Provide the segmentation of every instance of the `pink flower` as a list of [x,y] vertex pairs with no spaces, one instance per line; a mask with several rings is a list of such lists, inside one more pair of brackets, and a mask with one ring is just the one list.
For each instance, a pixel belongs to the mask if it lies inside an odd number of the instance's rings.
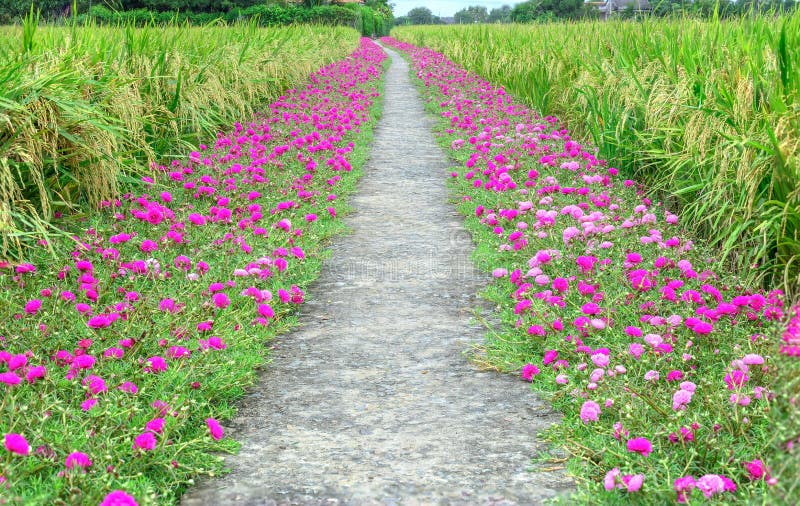
[[751,481],[755,481],[764,478],[769,478],[769,472],[765,464],[759,459],[753,459],[755,460],[743,462],[743,464],[748,473],[749,477]]
[[600,406],[596,402],[592,401],[585,401],[582,406],[580,412],[580,416],[581,420],[585,423],[592,421],[598,421],[601,410]]
[[733,390],[744,385],[749,379],[749,378],[743,371],[736,369],[725,375],[724,380],[729,390]]
[[526,381],[532,381],[533,377],[541,373],[538,367],[530,363],[529,363],[522,367],[521,378]]
[[139,435],[135,438],[133,447],[148,451],[155,449],[157,442],[156,438],[152,432],[144,432]]
[[693,476],[690,475],[678,478],[674,482],[674,489],[677,494],[677,503],[682,504],[686,503],[689,496],[690,496],[691,492],[696,486],[696,482]]
[[634,358],[638,359],[641,357],[645,350],[643,346],[639,343],[630,343],[629,346],[629,354],[633,356]]
[[100,506],[138,506],[138,504],[133,497],[129,495],[123,491],[119,490],[115,490],[106,495],[102,502],[101,501]]
[[742,362],[747,365],[760,365],[764,363],[764,359],[761,355],[755,354],[748,354],[743,357]]
[[616,482],[617,478],[620,474],[619,468],[613,468],[606,473],[604,479],[604,488],[608,491],[614,490],[617,486]]
[[135,394],[138,392],[138,386],[133,383],[129,381],[127,381],[123,383],[117,388],[121,391],[126,393]]
[[5,446],[7,451],[21,455],[29,455],[30,451],[30,446],[24,436],[14,433],[5,434]]
[[728,491],[733,492],[736,490],[736,486],[733,481],[726,477],[721,475],[711,474],[707,474],[697,480],[696,487],[701,490],[706,498],[710,498],[715,495]]
[[672,409],[675,411],[684,410],[690,402],[694,393],[688,390],[680,389],[674,393],[673,398],[673,404]]
[[644,478],[644,474],[638,474],[634,475],[625,475],[621,478],[624,485],[628,492],[636,492],[640,490],[643,484]]
[[222,427],[216,419],[212,418],[208,418],[206,421],[210,434],[214,440],[219,440],[224,436],[224,432]]
[[639,438],[635,438],[628,440],[627,445],[628,451],[634,453],[638,453],[646,457],[652,452],[652,443],[646,438]]
[[72,469],[76,467],[83,468],[87,468],[91,466],[92,462],[87,454],[78,451],[70,453],[65,460],[65,467],[68,469]]
[[609,366],[610,360],[607,354],[601,353],[596,353],[590,356],[591,360],[595,366],[600,367],[604,367]]

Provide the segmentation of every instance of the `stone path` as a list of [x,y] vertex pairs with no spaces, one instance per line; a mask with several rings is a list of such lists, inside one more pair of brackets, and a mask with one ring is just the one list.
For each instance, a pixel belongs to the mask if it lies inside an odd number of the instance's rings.
[[474,295],[489,279],[473,268],[468,256],[473,247],[452,205],[444,183],[448,161],[431,134],[432,124],[408,75],[408,64],[396,53],[389,51],[393,61],[386,77],[385,111],[376,132],[372,155],[353,201],[355,212],[346,219],[354,234],[336,238],[331,257],[309,294],[316,299],[304,304],[300,329],[280,339],[259,385],[246,397],[229,433],[243,443],[240,453],[225,460],[233,474],[204,481],[183,496],[184,506],[232,504],[261,505],[418,505],[537,504],[571,485],[561,472],[529,472],[530,459],[546,449],[535,435],[559,418],[516,377],[478,371],[462,356],[471,343],[482,341],[483,329],[470,324],[471,308],[479,304]]

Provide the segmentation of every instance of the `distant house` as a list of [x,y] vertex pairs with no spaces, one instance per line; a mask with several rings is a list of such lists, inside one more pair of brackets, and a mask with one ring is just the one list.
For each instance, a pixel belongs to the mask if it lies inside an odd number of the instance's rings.
[[599,1],[587,2],[587,4],[596,7],[599,13],[601,19],[606,20],[615,13],[629,9],[631,9],[635,12],[648,12],[652,9],[648,0],[607,0],[605,1]]

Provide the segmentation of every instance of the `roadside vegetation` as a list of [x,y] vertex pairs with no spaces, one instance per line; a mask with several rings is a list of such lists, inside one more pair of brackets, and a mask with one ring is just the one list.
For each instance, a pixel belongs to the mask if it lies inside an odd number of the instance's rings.
[[[223,426],[267,355],[269,339],[293,326],[295,308],[305,300],[305,288],[319,273],[327,239],[342,229],[343,198],[353,191],[379,111],[384,54],[367,38],[348,57],[327,64],[302,80],[299,74],[322,59],[332,59],[351,42],[353,31],[297,27],[269,32],[250,26],[239,29],[180,29],[152,32],[133,30],[44,30],[48,38],[35,38],[43,47],[17,59],[29,70],[40,60],[42,72],[22,73],[23,90],[40,90],[29,99],[14,102],[24,121],[43,121],[30,130],[53,128],[49,138],[32,132],[28,141],[44,143],[11,150],[3,177],[17,177],[40,161],[23,159],[24,153],[43,153],[41,162],[55,179],[42,179],[44,197],[34,203],[50,208],[54,226],[75,233],[24,244],[25,261],[0,260],[0,437],[0,501],[15,504],[102,504],[108,506],[174,503],[197,476],[218,474],[222,469],[220,454],[237,448]],[[121,169],[124,183],[139,171],[115,164],[139,149],[152,156],[169,155],[112,195]],[[99,209],[95,213],[85,200],[63,201],[62,177],[78,191],[84,186]],[[217,131],[228,114],[251,118]],[[68,177],[62,166],[87,175],[85,180]],[[170,95],[176,102],[173,111],[159,102]],[[100,114],[113,104],[126,114]],[[297,87],[276,95],[289,78]],[[66,60],[60,71],[46,71],[59,60]],[[171,89],[167,70],[178,76]],[[147,108],[142,98],[157,97]],[[127,145],[126,135],[141,136]],[[92,44],[97,36],[107,44]]]
[[562,23],[535,25],[494,25],[430,27],[397,27],[391,33],[400,40],[438,50],[457,63],[508,90],[532,108],[557,117],[572,128],[575,139],[586,139],[599,148],[598,155],[644,186],[649,195],[662,199],[683,217],[683,226],[719,251],[714,261],[765,287],[780,286],[795,295],[800,271],[800,95],[800,13],[787,16],[758,15],[733,19],[649,18],[636,22],[623,21]]
[[[495,304],[503,324],[489,332],[485,352],[474,359],[500,371],[517,372],[565,415],[563,421],[546,432],[546,439],[569,453],[568,469],[580,486],[569,502],[614,504],[733,503],[789,504],[797,494],[796,446],[800,427],[796,418],[798,318],[782,334],[791,311],[781,290],[764,291],[719,265],[719,252],[688,231],[692,222],[650,196],[647,188],[600,158],[591,146],[578,141],[555,116],[542,116],[517,101],[502,88],[462,68],[438,52],[387,38],[385,42],[407,53],[431,112],[440,120],[440,139],[459,163],[452,174],[453,194],[477,245],[473,259],[496,278],[483,295]],[[536,464],[543,468],[565,461],[550,455],[540,455]]]

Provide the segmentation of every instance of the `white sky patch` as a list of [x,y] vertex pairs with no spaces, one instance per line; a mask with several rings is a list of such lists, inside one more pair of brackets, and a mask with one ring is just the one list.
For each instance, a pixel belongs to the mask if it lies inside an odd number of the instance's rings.
[[390,0],[390,3],[394,4],[394,13],[395,17],[407,15],[408,11],[416,7],[426,7],[431,10],[434,15],[442,17],[451,17],[458,11],[472,5],[477,5],[486,7],[489,12],[494,8],[500,7],[503,5],[508,5],[512,7],[521,0],[512,1],[492,0],[461,1],[457,0]]

